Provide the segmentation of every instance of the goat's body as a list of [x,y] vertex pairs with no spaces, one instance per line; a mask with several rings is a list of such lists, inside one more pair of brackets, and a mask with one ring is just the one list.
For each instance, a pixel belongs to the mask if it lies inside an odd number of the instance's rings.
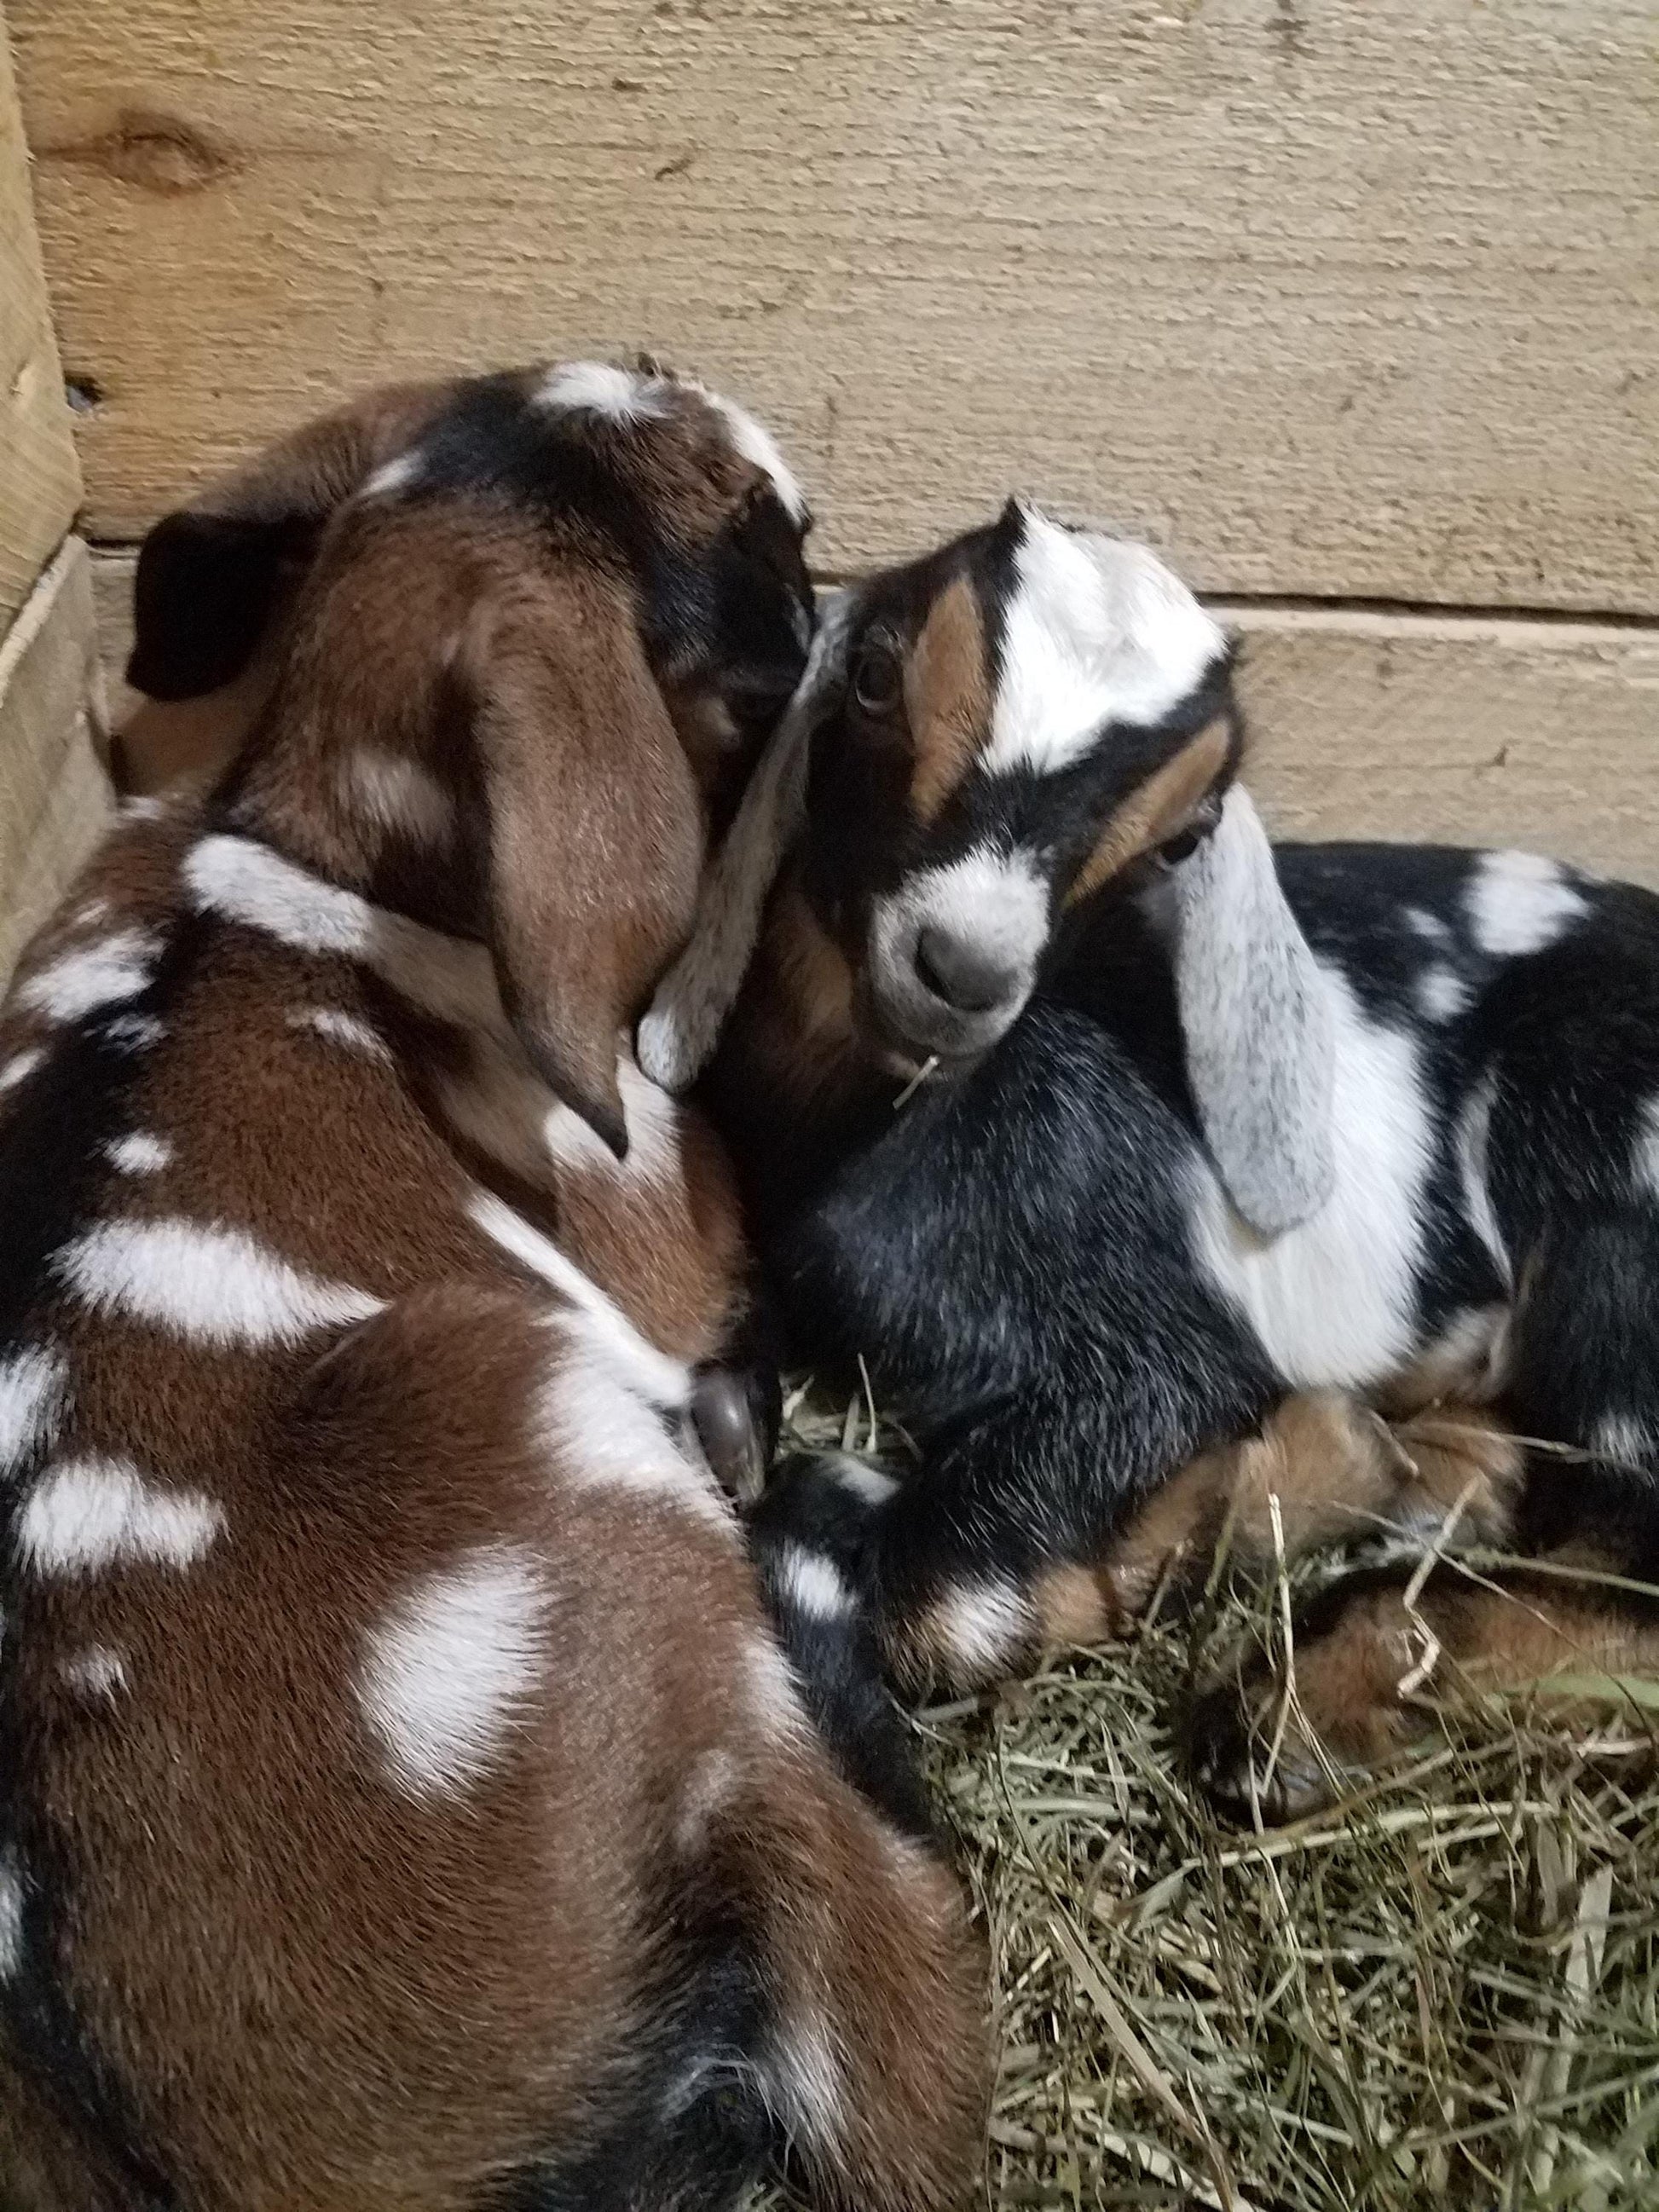
[[[1033,1573],[1046,1559],[1097,1555],[1146,1493],[1194,1454],[1248,1433],[1287,1391],[1334,1385],[1408,1407],[1446,1395],[1500,1401],[1524,1432],[1601,1455],[1593,1476],[1542,1460],[1532,1475],[1528,1532],[1553,1539],[1593,1497],[1605,1517],[1659,1458],[1659,898],[1519,857],[1391,846],[1282,847],[1277,859],[1285,893],[1329,982],[1335,1012],[1335,1185],[1305,1224],[1264,1241],[1232,1212],[1199,1132],[1158,892],[1099,907],[1009,1036],[969,1075],[921,1088],[896,1114],[893,1081],[804,1086],[787,1115],[764,1096],[768,1070],[784,1063],[765,1027],[789,997],[761,968],[736,1024],[719,1097],[737,1130],[764,1253],[803,1358],[821,1366],[863,1356],[878,1391],[921,1446],[921,1467],[884,1513],[881,1578],[896,1608]],[[1659,1515],[1640,1556],[1659,1556]]]
[[[689,1437],[688,1365],[721,1349],[742,1301],[738,1229],[718,1151],[656,1092],[623,1082],[634,1142],[619,1164],[535,1076],[512,1036],[480,950],[374,908],[246,837],[204,835],[188,813],[125,825],[26,962],[0,1022],[0,1462],[7,1525],[0,1712],[0,2197],[29,2212],[418,2212],[521,2203],[653,2207],[723,2202],[785,2132],[865,2175],[880,2094],[864,2073],[925,2065],[865,2017],[864,2002],[935,2005],[972,2044],[976,2001],[948,1876],[888,1830],[830,1767],[766,1623],[735,1520]],[[957,2152],[905,2145],[903,2202],[932,2204]]]

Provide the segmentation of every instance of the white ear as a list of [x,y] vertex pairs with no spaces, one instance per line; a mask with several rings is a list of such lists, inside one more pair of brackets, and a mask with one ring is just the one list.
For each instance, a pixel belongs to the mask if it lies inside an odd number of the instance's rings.
[[1334,1018],[1329,991],[1285,896],[1263,828],[1246,793],[1236,785],[1227,794],[1218,828],[1176,871],[1176,977],[1188,1072],[1203,1132],[1237,1211],[1258,1234],[1275,1236],[1308,1218],[1330,1197],[1335,1173],[1333,1133]]
[[756,944],[765,903],[802,814],[811,730],[825,695],[842,677],[853,594],[843,590],[821,598],[819,623],[805,672],[747,787],[722,848],[705,875],[690,939],[661,983],[638,1029],[635,1057],[647,1078],[673,1092],[689,1088],[707,1065],[737,998]]

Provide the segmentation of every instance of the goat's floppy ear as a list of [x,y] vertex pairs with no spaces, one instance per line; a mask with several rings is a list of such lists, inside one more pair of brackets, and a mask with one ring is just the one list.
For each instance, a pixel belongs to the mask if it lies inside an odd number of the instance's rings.
[[549,578],[476,626],[466,647],[474,701],[473,728],[485,799],[485,924],[505,1008],[532,1061],[550,1086],[621,1158],[629,1146],[617,1063],[624,1033],[692,926],[703,848],[696,783],[649,667],[626,592],[602,579]]
[[1237,1212],[1258,1234],[1275,1236],[1308,1218],[1328,1199],[1335,1177],[1333,1131],[1334,1018],[1329,991],[1282,890],[1266,833],[1246,793],[1236,785],[1227,793],[1218,828],[1176,872],[1176,971],[1188,1073],[1206,1139]]
[[393,387],[302,427],[154,526],[141,548],[135,583],[135,641],[126,672],[130,684],[155,699],[173,701],[203,696],[235,679],[250,660],[273,610],[285,565],[307,551],[321,523],[357,488],[388,447],[412,431],[436,402],[441,386]]
[[705,878],[691,939],[659,988],[637,1034],[639,1065],[648,1078],[672,1091],[686,1090],[706,1066],[736,1000],[757,939],[764,906],[801,817],[812,732],[844,686],[854,594],[842,591],[819,595],[819,623],[805,671],[750,781],[721,849]]

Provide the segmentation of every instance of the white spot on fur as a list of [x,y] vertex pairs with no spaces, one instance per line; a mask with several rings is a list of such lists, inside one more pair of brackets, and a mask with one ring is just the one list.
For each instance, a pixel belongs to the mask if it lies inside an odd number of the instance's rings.
[[59,1671],[62,1680],[68,1686],[87,1697],[108,1701],[126,1691],[129,1686],[126,1667],[119,1653],[109,1645],[94,1645],[63,1661]]
[[1465,1213],[1472,1229],[1497,1266],[1506,1286],[1513,1285],[1512,1266],[1492,1200],[1487,1177],[1490,1127],[1497,1089],[1497,1074],[1489,1072],[1470,1091],[1459,1113],[1454,1134],[1454,1152]]
[[133,930],[118,933],[99,943],[66,953],[19,986],[18,1005],[58,1022],[74,1022],[103,1006],[117,1004],[138,995],[148,988],[161,943],[153,933]]
[[121,1173],[136,1176],[151,1175],[166,1168],[175,1156],[172,1141],[145,1132],[134,1132],[110,1142],[105,1148],[106,1159]]
[[872,1509],[884,1506],[901,1487],[897,1479],[868,1462],[848,1454],[828,1455],[829,1468],[840,1486]]
[[387,1043],[366,1019],[340,1008],[320,1006],[294,1011],[286,1017],[287,1027],[311,1030],[332,1043],[384,1063],[392,1061],[392,1054]]
[[341,779],[347,803],[380,830],[402,835],[422,845],[447,844],[455,832],[455,816],[451,797],[436,778],[416,763],[377,748],[358,747],[342,763]]
[[1019,582],[1005,611],[1001,673],[984,764],[994,772],[1024,768],[1050,773],[1077,761],[1108,723],[1152,726],[1191,693],[1224,646],[1223,634],[1177,578],[1146,547],[1130,541],[1069,532],[1029,507],[1015,564]]
[[1417,980],[1414,994],[1419,1006],[1426,1019],[1437,1023],[1448,1022],[1467,1012],[1474,997],[1468,981],[1449,965],[1437,963],[1423,971]]
[[432,1574],[396,1603],[371,1633],[356,1690],[362,1711],[382,1742],[396,1779],[416,1796],[458,1788],[480,1777],[498,1758],[541,1682],[544,1663],[543,1622],[548,1601],[532,1555],[514,1547],[488,1547],[464,1565]]
[[784,1547],[775,1570],[779,1602],[811,1619],[827,1621],[848,1618],[854,1609],[854,1598],[835,1563],[825,1556],[808,1551],[797,1544]]
[[774,2059],[777,2098],[792,2127],[806,2141],[819,2146],[839,2142],[845,2129],[844,2077],[827,2021],[818,2013],[799,2008],[778,2032]]
[[1555,861],[1525,852],[1501,851],[1481,855],[1467,894],[1470,921],[1475,940],[1484,951],[1497,957],[1517,957],[1538,952],[1559,938],[1574,921],[1587,911],[1587,902]]
[[0,1983],[12,1978],[18,1972],[22,1958],[24,1898],[21,1881],[15,1851],[9,1850],[0,1855]]
[[0,1479],[15,1476],[56,1438],[66,1400],[67,1370],[59,1354],[42,1346],[23,1346],[0,1360]]
[[723,418],[735,450],[769,477],[781,504],[799,526],[806,522],[809,507],[798,479],[784,459],[773,434],[742,407],[723,396],[700,386],[708,402]]
[[1409,927],[1425,941],[1439,947],[1449,946],[1452,940],[1452,933],[1445,922],[1430,911],[1421,908],[1413,907],[1406,909],[1405,918]]
[[811,1732],[792,1668],[778,1645],[769,1636],[755,1638],[749,1643],[744,1656],[744,1671],[752,1708],[764,1732],[775,1741],[799,1741]]
[[1595,1426],[1590,1441],[1592,1450],[1624,1468],[1649,1471],[1652,1467],[1655,1451],[1655,1438],[1648,1425],[1628,1414],[1613,1414],[1603,1417]]
[[535,396],[537,403],[554,411],[593,413],[623,425],[663,416],[666,411],[666,386],[663,380],[612,364],[595,362],[577,362],[559,365],[545,378]]
[[566,1347],[554,1363],[540,1393],[539,1417],[548,1443],[558,1455],[562,1474],[575,1486],[615,1489],[665,1500],[730,1533],[736,1528],[732,1510],[705,1463],[682,1449],[666,1419],[674,1404],[655,1392],[665,1364],[682,1403],[690,1389],[686,1370],[654,1352],[641,1364],[631,1328],[617,1332],[607,1319],[580,1313],[559,1318],[554,1327]]
[[148,1048],[161,1042],[165,1033],[163,1024],[155,1017],[148,1015],[127,1014],[115,1017],[102,1024],[101,1035],[108,1043],[125,1049],[137,1050]]
[[1345,977],[1323,969],[1331,993],[1334,1045],[1332,1131],[1335,1175],[1330,1198],[1307,1219],[1269,1239],[1257,1236],[1234,1213],[1208,1161],[1199,1164],[1192,1224],[1194,1254],[1202,1267],[1247,1316],[1280,1374],[1297,1387],[1356,1386],[1379,1382],[1410,1355],[1415,1337],[1415,1278],[1421,1254],[1423,1197],[1431,1163],[1432,1124],[1413,1037],[1366,1018]]
[[360,497],[369,498],[393,495],[410,487],[419,478],[422,471],[422,465],[418,452],[411,450],[388,461],[375,470],[363,483]]
[[929,1610],[933,1633],[963,1677],[973,1678],[998,1670],[1015,1655],[1030,1635],[1032,1625],[1029,1607],[1018,1589],[1012,1584],[984,1581],[955,1585],[943,1593]]
[[0,1095],[21,1084],[42,1064],[46,1056],[44,1047],[33,1047],[17,1053],[0,1066]]
[[117,1313],[172,1329],[189,1340],[222,1347],[296,1342],[310,1330],[360,1322],[381,1310],[385,1301],[350,1285],[300,1272],[240,1228],[167,1218],[152,1221],[113,1220],[99,1223],[58,1252],[52,1261],[54,1272],[95,1311]]
[[25,1561],[42,1573],[91,1572],[124,1563],[187,1566],[205,1554],[223,1526],[222,1510],[199,1492],[160,1489],[128,1461],[112,1457],[91,1456],[65,1461],[48,1468],[28,1497],[17,1519],[17,1541]]
[[1634,1164],[1634,1170],[1638,1188],[1644,1187],[1650,1196],[1659,1198],[1659,1097],[1649,1102],[1643,1114],[1641,1129],[1637,1140]]
[[112,909],[108,899],[100,896],[94,899],[82,906],[72,917],[72,927],[77,929],[89,929],[101,927],[109,920]]
[[714,1818],[733,1798],[739,1778],[738,1763],[730,1751],[719,1747],[702,1753],[694,1764],[684,1791],[676,1822],[676,1845],[682,1856],[690,1856],[703,1850]]
[[124,823],[152,823],[161,821],[166,813],[165,801],[158,795],[135,795],[124,799],[118,811],[118,819]]

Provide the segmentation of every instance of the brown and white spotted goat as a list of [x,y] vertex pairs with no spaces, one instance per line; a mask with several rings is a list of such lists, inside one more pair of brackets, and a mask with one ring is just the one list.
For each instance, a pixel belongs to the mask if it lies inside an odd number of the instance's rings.
[[135,681],[161,696],[202,693],[235,678],[295,567],[268,701],[232,775],[206,803],[133,808],[17,975],[0,1029],[0,1457],[5,1519],[0,1767],[0,2200],[21,2212],[546,2212],[721,2204],[787,2143],[823,2203],[925,2209],[953,2201],[972,2166],[982,2063],[977,1971],[950,1876],[854,1792],[808,1723],[690,1419],[695,1372],[732,1346],[746,1301],[737,1211],[713,1139],[641,1077],[619,1043],[690,924],[709,824],[799,670],[811,624],[799,496],[769,438],[733,407],[666,376],[581,366],[385,394],[305,430],[155,531],[140,564]]

